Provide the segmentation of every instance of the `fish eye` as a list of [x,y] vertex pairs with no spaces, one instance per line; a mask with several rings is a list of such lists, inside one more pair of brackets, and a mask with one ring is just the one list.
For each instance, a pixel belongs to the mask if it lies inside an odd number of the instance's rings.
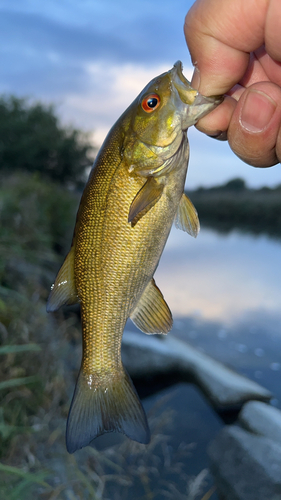
[[145,112],[151,113],[153,111],[159,106],[160,102],[160,97],[156,94],[150,94],[144,98],[141,104],[142,108]]

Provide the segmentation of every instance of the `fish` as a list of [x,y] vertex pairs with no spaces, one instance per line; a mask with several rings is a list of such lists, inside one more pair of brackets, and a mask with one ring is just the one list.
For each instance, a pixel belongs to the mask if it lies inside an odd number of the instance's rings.
[[111,129],[97,155],[81,198],[71,248],[52,286],[47,305],[47,312],[53,312],[65,304],[80,303],[83,345],[82,362],[68,416],[66,432],[66,446],[69,454],[90,444],[95,438],[106,432],[120,432],[135,441],[146,444],[150,441],[150,432],[145,412],[132,382],[121,361],[121,344],[124,327],[129,317],[140,330],[148,334],[167,334],[172,326],[172,314],[153,277],[173,223],[179,228],[196,237],[199,230],[198,215],[191,201],[184,193],[184,188],[189,156],[187,129],[222,102],[222,97],[204,97],[192,88],[182,71],[182,64],[179,60],[171,69],[149,82]]

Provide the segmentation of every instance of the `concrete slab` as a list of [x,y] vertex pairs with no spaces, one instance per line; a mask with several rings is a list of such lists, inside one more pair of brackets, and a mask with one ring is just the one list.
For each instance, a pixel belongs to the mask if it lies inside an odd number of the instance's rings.
[[271,440],[262,436],[254,435],[236,426],[227,426],[219,433],[211,444],[208,451],[211,463],[211,472],[213,473],[219,493],[224,500],[281,500],[281,446],[275,443]]
[[239,415],[239,420],[242,426],[247,429],[256,434],[262,435],[271,439],[276,442],[281,446],[281,411],[274,407],[259,401],[248,401],[243,407]]
[[242,406],[245,402],[253,399],[256,400],[267,401],[271,399],[272,395],[269,391],[250,379],[239,374],[207,355],[201,352],[187,343],[170,335],[166,336],[148,336],[142,333],[125,331],[123,337],[122,357],[125,365],[132,376],[155,375],[172,371],[177,371],[183,374],[191,376],[215,406],[224,408],[231,407]]

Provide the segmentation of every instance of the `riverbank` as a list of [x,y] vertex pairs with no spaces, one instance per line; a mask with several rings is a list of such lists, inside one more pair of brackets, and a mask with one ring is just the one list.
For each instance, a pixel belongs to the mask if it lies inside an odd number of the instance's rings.
[[224,233],[237,229],[254,234],[265,234],[276,237],[281,237],[281,186],[274,188],[248,189],[242,179],[234,179],[233,180],[221,186],[214,187],[209,189],[200,188],[196,190],[187,192],[198,212],[200,222],[203,227],[208,227]]

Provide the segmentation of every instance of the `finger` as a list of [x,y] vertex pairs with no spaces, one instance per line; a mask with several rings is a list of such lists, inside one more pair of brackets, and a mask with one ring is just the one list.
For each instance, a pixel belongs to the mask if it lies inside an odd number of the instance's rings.
[[[266,76],[266,80],[269,80],[277,84],[281,87],[281,66],[280,62],[273,60],[271,56],[266,52],[264,45],[255,51],[255,56],[262,68]],[[258,81],[265,81],[262,78]]]
[[269,79],[260,61],[256,56],[256,53],[251,52],[250,56],[249,63],[246,71],[239,83],[244,87],[248,87],[253,84],[257,82],[266,81],[270,80]]
[[250,53],[263,44],[264,40],[264,27],[268,5],[264,0],[235,0],[196,0],[186,17],[184,31],[193,62],[200,73],[200,81],[197,88],[205,95],[224,94],[241,79],[247,68]]
[[[253,53],[250,54],[250,62],[245,74],[240,81],[240,84],[236,84],[226,95],[233,97],[237,102],[244,92],[246,87],[258,82],[265,81],[269,81],[269,79],[265,69],[272,69],[271,74],[272,78],[274,75],[275,82],[281,86],[281,65],[272,60],[269,56],[264,54],[264,48],[262,47],[256,52],[257,56]],[[201,131],[212,137],[216,137],[220,134],[219,129],[222,131],[226,131],[235,106],[235,103],[227,101],[229,102],[225,102],[223,107],[221,106],[213,113],[209,114],[198,122],[197,128]],[[280,80],[278,80],[278,76],[280,76]],[[270,63],[271,60],[272,66]]]
[[240,97],[241,97],[245,90],[245,87],[239,84],[237,84],[228,92],[227,96],[228,95],[232,97],[237,101],[239,101]]
[[266,50],[271,57],[275,60],[281,62],[281,39],[280,37],[281,29],[280,0],[270,0],[269,3],[266,20],[265,27],[265,42]]
[[236,155],[240,157],[244,162],[257,167],[268,167],[280,162],[280,156],[281,100],[281,90],[279,86],[269,82],[261,82],[253,85],[246,89],[237,104],[231,118],[228,130],[228,138],[230,146]]
[[199,120],[197,124],[196,123],[196,128],[202,132],[212,137],[217,138],[219,135],[221,138],[221,133],[227,131],[231,117],[236,106],[236,100],[230,96],[226,96],[222,104],[221,104],[214,110],[206,116]]
[[211,113],[207,115],[203,118],[195,125],[197,129],[211,137],[221,141],[227,141],[227,132],[232,115],[236,106],[237,101],[238,101],[245,90],[245,88],[237,84],[228,93],[225,97],[223,103]]

